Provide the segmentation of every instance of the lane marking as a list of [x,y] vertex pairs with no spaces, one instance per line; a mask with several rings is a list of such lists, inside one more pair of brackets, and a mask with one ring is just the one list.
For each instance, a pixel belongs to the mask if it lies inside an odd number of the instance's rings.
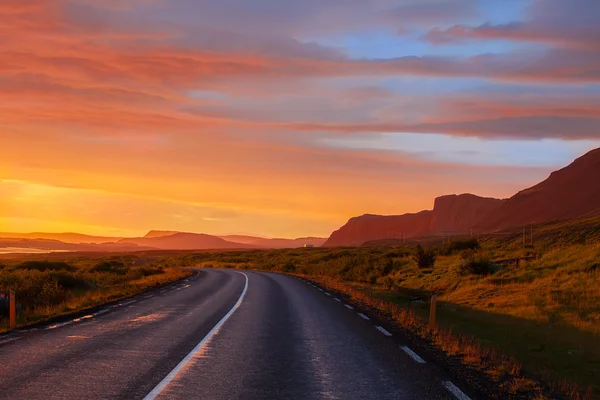
[[345,307],[351,310],[355,309],[354,308],[353,306],[346,304],[344,304]]
[[110,310],[108,309],[104,309],[106,310],[102,310],[95,313],[94,316],[101,315],[109,312]]
[[149,299],[155,296],[153,295],[148,295],[143,297],[146,299]]
[[391,337],[392,335],[391,333],[384,328],[378,325],[377,324],[376,329],[386,336]]
[[370,318],[364,314],[362,313],[358,313],[358,315],[362,318],[366,320],[370,320]]
[[322,292],[325,291],[321,288],[317,289]]
[[327,294],[325,295],[332,296],[331,293],[327,292],[324,293]]
[[143,400],[153,400],[157,398],[177,376],[197,355],[197,354],[202,352],[204,348],[208,343],[241,305],[248,289],[249,278],[245,273],[236,271],[236,272],[245,276],[245,286],[237,302],[231,309],[212,329],[192,351],[167,375]]
[[123,307],[137,302],[136,300],[131,300],[133,301],[129,301],[124,303],[118,304],[119,307]]
[[76,321],[72,320],[66,322],[53,325],[45,328],[46,330],[59,328],[65,326],[72,324]]
[[79,322],[83,320],[92,318],[94,317],[93,313],[92,315],[87,315],[73,320],[73,322]]
[[401,346],[401,349],[415,361],[418,363],[423,364],[427,363],[416,353],[413,350],[406,346]]
[[338,298],[334,298],[335,301],[340,302],[342,301]]
[[0,340],[0,345],[8,343],[21,339],[20,337],[12,337],[14,338],[3,339],[5,340]]
[[459,400],[472,400],[464,393],[455,385],[450,381],[442,381],[442,385]]

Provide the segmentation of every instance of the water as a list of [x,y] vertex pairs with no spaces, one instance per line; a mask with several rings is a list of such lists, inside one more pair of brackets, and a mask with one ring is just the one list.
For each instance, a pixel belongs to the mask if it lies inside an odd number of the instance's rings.
[[3,247],[5,248],[0,248],[0,254],[48,254],[56,252],[64,252],[66,251],[58,250],[39,249],[31,248],[8,247]]

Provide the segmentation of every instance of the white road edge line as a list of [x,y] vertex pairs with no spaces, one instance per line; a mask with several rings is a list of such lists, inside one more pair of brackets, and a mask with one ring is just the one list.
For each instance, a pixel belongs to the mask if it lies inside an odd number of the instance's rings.
[[338,298],[334,298],[335,301],[340,302],[342,301]]
[[59,323],[45,328],[46,330],[59,328],[65,326],[72,324],[76,321],[73,320],[62,323]]
[[391,333],[384,328],[378,325],[377,324],[376,329],[386,336],[391,337],[392,335]]
[[8,343],[21,339],[20,337],[13,337],[15,338],[10,338],[2,340],[0,340],[0,345]]
[[406,346],[401,346],[401,349],[408,355],[416,362],[422,364],[426,364],[425,360],[424,360],[416,353],[413,350]]
[[362,313],[358,313],[358,315],[362,318],[366,320],[370,320],[370,318],[364,314]]
[[323,289],[322,288],[318,288],[319,291],[323,292]]
[[459,388],[450,381],[442,381],[442,385],[458,399],[461,400],[472,400],[467,395],[462,392]]
[[238,300],[231,310],[222,318],[202,340],[166,377],[143,399],[146,400],[153,400],[157,398],[177,376],[196,356],[208,343],[221,328],[224,324],[235,312],[241,305],[248,289],[248,277],[245,273],[236,271],[245,276],[245,286]]
[[345,307],[351,310],[355,309],[354,308],[353,306],[346,304],[344,304]]
[[326,292],[324,293],[328,296],[332,296],[332,294],[328,292]]
[[95,315],[93,316],[100,315],[110,312],[109,311],[111,310],[106,309],[104,310],[99,311],[92,315]]

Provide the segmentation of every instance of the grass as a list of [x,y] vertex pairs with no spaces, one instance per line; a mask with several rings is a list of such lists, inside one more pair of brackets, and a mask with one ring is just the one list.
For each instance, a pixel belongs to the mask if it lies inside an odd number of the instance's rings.
[[[134,255],[107,256],[103,255],[70,255],[64,254],[48,256],[44,259],[32,259],[39,256],[24,256],[8,255],[0,258],[0,293],[8,294],[9,290],[15,290],[17,298],[17,325],[21,326],[46,320],[61,315],[78,311],[141,292],[149,288],[169,283],[189,275],[189,271],[178,268],[159,258],[148,263],[140,262],[140,258]],[[0,332],[8,331],[7,307],[4,302],[0,307]]]
[[[600,217],[533,226],[533,245],[526,240],[523,247],[522,231],[483,236],[475,243],[469,238],[452,238],[452,242],[441,245],[433,239],[421,242],[427,252],[434,252],[436,256],[434,265],[418,267],[414,259],[416,243],[406,246],[371,246],[358,248],[316,248],[308,249],[184,252],[151,252],[121,255],[107,259],[103,255],[69,256],[49,256],[53,262],[64,262],[76,270],[70,271],[58,264],[49,269],[34,265],[22,265],[24,261],[35,261],[39,256],[16,260],[0,258],[0,293],[6,289],[6,275],[24,282],[37,282],[31,296],[51,303],[31,307],[27,319],[36,319],[140,290],[161,280],[176,279],[178,266],[250,269],[300,274],[322,283],[380,311],[429,341],[449,355],[484,372],[508,393],[536,393],[537,398],[544,398],[535,382],[539,382],[570,399],[600,397],[600,249]],[[69,279],[60,284],[63,275],[76,278],[66,300],[54,304],[55,286],[42,283],[55,280],[64,288]],[[438,330],[427,329],[424,322],[428,314],[428,298],[434,293],[438,295]],[[525,256],[536,256],[520,263],[497,263],[493,261],[519,258]],[[142,268],[157,269],[163,267],[163,274],[139,275]],[[409,312],[409,299],[422,298],[423,303],[413,303]],[[74,284],[80,280],[88,285],[81,289]]]
[[[264,270],[299,274],[352,290],[352,296],[375,301],[374,305],[389,312],[402,322],[413,321],[417,332],[428,312],[427,298],[435,292],[439,300],[438,318],[440,333],[429,338],[451,354],[456,351],[457,343],[472,350],[461,356],[465,363],[479,366],[509,390],[530,385],[529,376],[572,398],[585,398],[587,387],[594,396],[600,397],[600,243],[600,217],[582,220],[533,227],[533,245],[527,242],[523,248],[522,233],[483,236],[474,248],[464,237],[459,246],[456,237],[451,244],[425,247],[438,255],[432,268],[419,268],[414,262],[414,246],[276,250],[217,253],[190,253],[178,256],[190,265]],[[494,372],[493,362],[486,367],[490,354],[506,355],[506,366]],[[517,264],[498,264],[493,261],[518,258],[533,255],[537,257]],[[410,318],[403,315],[413,297],[424,299],[424,304],[413,303]],[[505,369],[519,370],[512,380],[506,380]]]

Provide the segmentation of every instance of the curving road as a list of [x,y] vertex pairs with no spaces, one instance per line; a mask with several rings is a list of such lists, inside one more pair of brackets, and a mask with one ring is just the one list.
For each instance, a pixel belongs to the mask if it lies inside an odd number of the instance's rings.
[[466,395],[444,377],[442,372],[402,345],[401,338],[391,337],[386,330],[333,296],[301,280],[288,276],[250,271],[200,270],[193,279],[151,293],[138,296],[78,320],[0,337],[0,399],[330,399],[469,399]]

